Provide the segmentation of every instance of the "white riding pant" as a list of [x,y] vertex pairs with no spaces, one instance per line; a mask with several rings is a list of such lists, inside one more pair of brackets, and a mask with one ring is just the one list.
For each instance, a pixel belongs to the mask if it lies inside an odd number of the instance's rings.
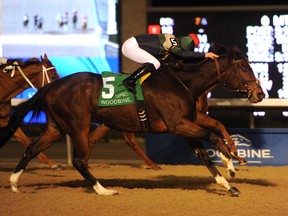
[[7,64],[7,59],[5,58],[0,57],[0,65],[3,64]]
[[153,64],[156,69],[158,69],[159,68],[161,64],[160,63],[155,57],[146,51],[140,48],[135,37],[131,37],[124,42],[122,46],[122,51],[123,55],[132,60],[135,62],[142,64],[148,62]]

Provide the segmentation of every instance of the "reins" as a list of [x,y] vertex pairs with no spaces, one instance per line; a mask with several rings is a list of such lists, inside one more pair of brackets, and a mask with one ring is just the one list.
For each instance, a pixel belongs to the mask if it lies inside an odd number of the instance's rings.
[[221,74],[219,62],[217,58],[214,58],[214,60],[216,67],[219,80],[220,83],[221,81]]
[[[185,89],[190,96],[193,97],[193,95],[189,88],[179,79],[175,72],[173,72],[170,68],[168,64],[166,65],[168,68],[168,70],[172,75]],[[221,75],[220,66],[218,61],[217,58],[214,58],[214,60],[216,67],[219,80],[220,83],[221,81]]]
[[[3,71],[5,73],[9,73],[7,72],[12,71],[10,76],[12,79],[15,75],[15,72],[16,68],[17,68],[21,75],[30,86],[31,87],[36,91],[37,91],[37,89],[25,74],[19,65],[18,62],[16,62],[12,65],[9,65],[4,68]],[[50,70],[55,68],[56,67],[52,67],[46,68],[41,62],[42,66],[42,86],[40,87],[43,87],[45,83],[45,78],[46,78],[48,83],[50,83],[50,80],[47,72]]]
[[[248,97],[250,95],[254,92],[257,87],[256,87],[252,90],[250,90],[246,87],[248,82],[256,82],[256,84],[260,85],[260,84],[259,80],[246,80],[239,74],[238,73],[239,79],[239,83],[237,87],[238,90],[233,90],[235,91],[248,93]],[[170,65],[166,63],[165,65],[170,73],[184,88],[186,90],[187,94],[193,98],[193,95],[191,91],[182,81],[176,73],[175,71],[174,71],[169,67]],[[222,68],[224,71],[227,69],[231,67],[235,69],[230,73],[230,76],[225,80],[229,82],[230,78],[234,72],[234,70],[238,71],[238,63],[244,60],[245,59],[242,59],[236,60],[234,58],[232,64],[227,66],[228,67],[224,69]],[[225,85],[226,82],[223,82],[221,75],[221,69],[220,64],[218,59],[216,58],[213,59],[216,67],[218,80],[219,83],[223,83]],[[248,68],[243,68],[244,66],[240,68],[245,72],[245,70],[248,70]],[[244,88],[242,91],[240,88],[241,83],[242,84]]]
[[189,88],[179,79],[175,72],[173,72],[170,68],[168,64],[166,65],[165,65],[168,69],[168,70],[172,75],[185,89],[189,95],[193,98],[193,95]]

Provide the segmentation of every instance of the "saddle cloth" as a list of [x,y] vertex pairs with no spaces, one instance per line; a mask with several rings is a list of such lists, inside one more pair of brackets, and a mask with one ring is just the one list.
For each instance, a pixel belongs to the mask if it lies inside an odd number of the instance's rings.
[[[122,81],[129,76],[129,74],[125,74],[109,72],[105,71],[106,72],[102,72],[103,87],[102,88],[98,104],[98,106],[118,106],[130,104],[134,104],[135,102],[134,96],[132,92],[128,91],[126,87],[122,84]],[[139,101],[143,101],[144,99],[142,91],[141,85],[143,82],[150,74],[146,74],[146,76],[144,76],[136,82],[136,99]]]

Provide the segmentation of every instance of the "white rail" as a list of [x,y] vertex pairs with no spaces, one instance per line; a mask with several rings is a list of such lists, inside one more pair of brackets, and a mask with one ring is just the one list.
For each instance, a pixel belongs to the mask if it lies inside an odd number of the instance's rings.
[[258,103],[250,103],[247,99],[239,98],[232,98],[234,99],[228,98],[225,99],[221,98],[209,98],[208,101],[209,108],[221,108],[219,109],[228,108],[246,108],[258,110],[273,109],[280,109],[287,110],[288,112],[288,99],[263,99],[263,101]]
[[[249,124],[250,128],[254,128],[254,120],[253,111],[257,110],[278,109],[283,110],[287,110],[288,112],[288,99],[264,99],[262,102],[253,104],[248,101],[247,99],[237,98],[238,99],[232,98],[234,99],[228,98],[225,99],[221,98],[210,98],[212,99],[208,99],[209,110],[210,109],[239,109],[244,110],[242,109],[247,109],[247,111],[250,111]],[[72,163],[72,146],[70,137],[66,134],[67,156],[67,163],[70,164]],[[12,99],[11,104],[12,102],[12,106],[16,106],[23,102],[27,100],[28,99]]]

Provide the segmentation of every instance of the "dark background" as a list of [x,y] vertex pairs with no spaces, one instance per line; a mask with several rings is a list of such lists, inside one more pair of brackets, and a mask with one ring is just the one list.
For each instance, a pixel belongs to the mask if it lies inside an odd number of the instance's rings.
[[[208,36],[208,42],[214,42],[230,46],[237,46],[245,55],[248,51],[246,45],[247,41],[246,36],[246,27],[252,25],[261,26],[260,19],[264,14],[272,18],[273,14],[284,14],[288,11],[263,11],[259,12],[251,11],[234,11],[208,12],[195,11],[191,12],[158,12],[156,13],[152,12],[148,13],[148,24],[159,24],[159,17],[170,17],[175,20],[174,31],[174,35],[184,35],[190,32],[198,32],[198,28],[203,28]],[[279,63],[269,63],[270,68],[269,71],[269,76],[273,81],[273,85],[271,91],[269,91],[269,98],[278,98],[277,90],[282,88],[282,76],[278,73],[277,64]],[[220,98],[243,97],[237,93],[234,93],[230,91],[224,91],[218,88],[212,91],[212,97]],[[207,26],[200,26],[193,25],[194,17],[207,17],[208,22]]]
[[203,0],[199,1],[183,0],[149,0],[149,5],[153,7],[166,7],[185,6],[220,6],[233,5],[231,6],[240,5],[246,5],[250,6],[255,5],[284,5],[283,0],[265,1],[257,0],[245,1],[241,1],[213,0]]
[[[229,5],[233,6],[239,4],[244,5],[247,10],[239,10],[235,6],[232,11],[224,7],[220,10],[216,10],[217,6],[226,5],[228,4],[223,1],[204,1],[199,2],[171,1],[150,1],[152,7],[159,7],[159,9],[148,10],[147,17],[147,25],[154,24],[159,24],[159,17],[170,17],[175,20],[174,31],[174,35],[185,35],[190,32],[198,32],[198,26],[192,24],[195,17],[206,17],[208,21],[208,26],[199,26],[206,31],[204,33],[208,35],[208,43],[215,42],[230,46],[236,45],[246,56],[248,50],[246,46],[247,41],[246,36],[246,27],[250,25],[255,26],[261,26],[260,19],[263,15],[268,15],[272,21],[273,14],[288,14],[288,10],[281,10],[279,6],[277,10],[270,10],[269,7],[262,7],[265,3],[254,1],[250,4],[241,2],[231,2]],[[248,121],[250,113],[245,110],[237,110],[235,111],[227,110],[210,110],[210,115],[215,118],[222,121],[227,127],[249,127],[249,121]],[[284,118],[282,114],[282,110],[265,110],[266,114],[265,117],[255,117],[255,123],[256,127],[287,127],[287,118]],[[277,90],[282,88],[282,78],[278,71],[276,62],[269,63],[269,79],[273,80],[272,88],[269,92],[269,98],[278,98]],[[212,97],[217,98],[241,98],[245,96],[225,89],[223,91],[223,86],[219,86],[212,91]],[[246,7],[249,5],[261,5],[259,10]],[[196,9],[192,6],[214,6],[206,10],[205,7],[203,7]],[[179,10],[179,8],[174,10],[175,6],[190,6],[188,7],[183,7],[183,11]],[[280,1],[273,1],[273,5],[281,4]],[[281,47],[279,47],[274,44],[274,52]],[[168,7],[166,11],[162,6]],[[216,11],[212,11],[214,7]],[[232,120],[234,119],[238,119],[237,121]]]

